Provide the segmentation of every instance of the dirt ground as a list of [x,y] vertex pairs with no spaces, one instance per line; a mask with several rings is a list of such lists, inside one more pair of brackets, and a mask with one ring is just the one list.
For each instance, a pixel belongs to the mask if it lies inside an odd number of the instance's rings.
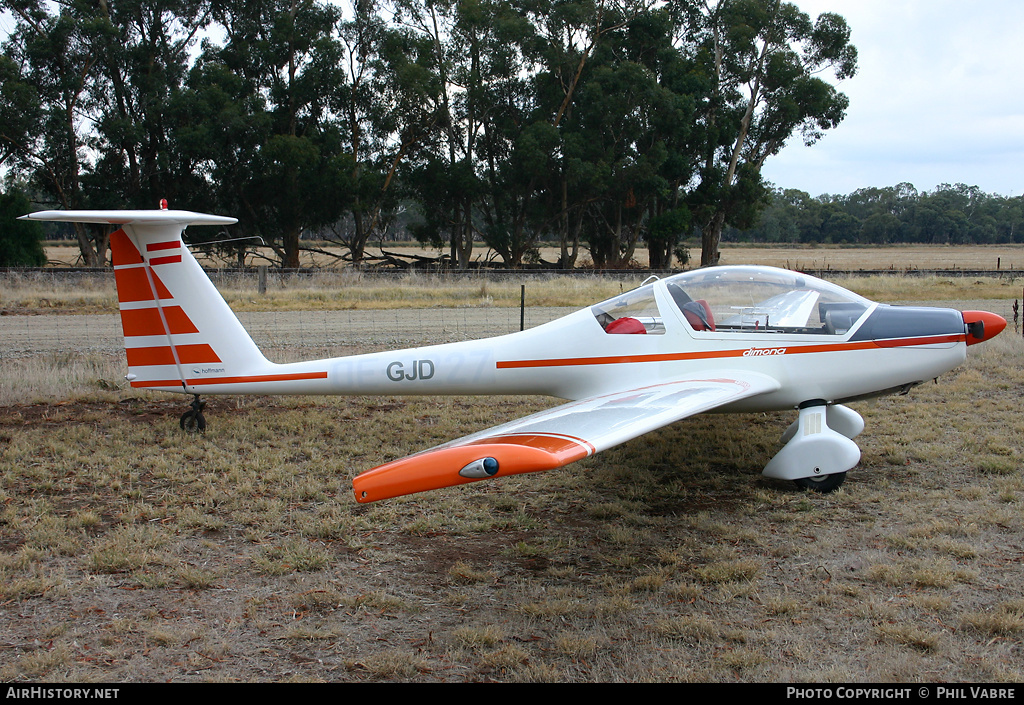
[[[1018,683],[1024,678],[1024,503],[1021,338],[1010,331],[976,350],[965,367],[910,394],[856,405],[867,420],[861,464],[836,495],[810,495],[759,475],[791,418],[785,415],[707,416],[677,424],[564,469],[369,505],[355,504],[350,478],[375,464],[551,405],[545,399],[375,399],[219,398],[208,401],[209,432],[199,437],[177,428],[184,398],[104,390],[94,396],[0,405],[0,681],[11,682],[389,681],[394,682],[821,682]],[[516,330],[518,310],[495,322],[494,310],[443,313],[345,312],[327,317],[252,313],[244,322],[272,353],[297,344],[297,355],[319,347],[415,344]],[[76,351],[120,355],[117,316],[0,316],[1,359]],[[978,309],[996,302],[957,302]],[[550,309],[527,325],[560,313]]]

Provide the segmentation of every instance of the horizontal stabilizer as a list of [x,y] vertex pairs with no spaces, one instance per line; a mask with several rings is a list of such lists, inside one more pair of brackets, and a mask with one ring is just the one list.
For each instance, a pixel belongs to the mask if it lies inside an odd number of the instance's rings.
[[90,223],[118,225],[145,224],[162,225],[230,225],[237,222],[237,218],[198,213],[180,210],[160,210],[95,210],[41,211],[22,216],[20,220]]

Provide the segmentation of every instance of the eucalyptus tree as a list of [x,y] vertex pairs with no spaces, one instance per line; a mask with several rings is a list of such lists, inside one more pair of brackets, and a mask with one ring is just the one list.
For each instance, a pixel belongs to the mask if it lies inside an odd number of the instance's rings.
[[214,24],[224,36],[222,44],[209,40],[191,73],[179,120],[179,138],[189,140],[190,158],[203,173],[209,200],[244,219],[245,227],[236,229],[237,235],[258,236],[273,249],[282,267],[299,267],[300,239],[304,232],[336,221],[347,206],[351,156],[345,152],[341,132],[329,104],[344,78],[340,68],[343,54],[335,31],[341,16],[337,6],[315,0],[259,0],[239,4],[216,0],[210,5]]
[[210,10],[208,0],[122,0],[107,2],[95,2],[92,19],[100,38],[95,44],[99,73],[90,98],[90,112],[93,117],[94,132],[89,145],[98,155],[91,169],[83,177],[83,186],[91,192],[93,204],[98,207],[156,207],[163,197],[175,203],[180,195],[186,195],[192,163],[179,161],[179,151],[172,141],[171,123],[174,118],[174,108],[192,61],[191,55],[199,34],[207,28]]
[[445,0],[441,2],[400,2],[399,19],[433,42],[436,60],[434,66],[440,86],[438,130],[418,155],[410,180],[426,221],[416,230],[421,240],[448,241],[453,262],[464,268],[470,260],[474,236],[479,236],[510,266],[519,266],[542,234],[554,230],[562,235],[565,263],[568,258],[567,232],[580,233],[582,206],[570,202],[563,128],[572,112],[590,57],[606,33],[622,26],[621,17],[608,9],[618,6],[610,0]]
[[41,239],[42,231],[41,224],[37,222],[16,220],[21,216],[30,211],[31,205],[27,197],[21,192],[15,189],[10,189],[5,193],[0,192],[0,223],[4,223],[0,230],[0,266],[44,266],[47,260]]
[[434,129],[427,135],[409,166],[407,182],[421,210],[422,221],[411,228],[418,240],[440,246],[447,245],[452,262],[459,268],[467,267],[472,257],[474,238],[477,230],[474,218],[477,202],[483,190],[483,183],[479,176],[477,146],[481,131],[479,96],[480,67],[487,24],[479,0],[396,0],[394,18],[398,25],[429,45],[429,68],[435,88],[436,103]]
[[[19,22],[7,45],[8,56],[18,57],[22,81],[29,81],[36,88],[34,106],[39,123],[23,133],[25,138],[19,150],[19,170],[33,173],[35,185],[64,208],[155,207],[160,197],[175,198],[180,190],[177,182],[190,179],[189,165],[176,164],[178,151],[169,139],[174,104],[191,61],[191,51],[197,35],[207,26],[206,0],[120,0],[116,2],[78,0],[57,5],[29,2],[7,2]],[[84,261],[93,267],[103,263],[110,228],[79,225],[74,226]],[[26,105],[25,115],[34,114]]]
[[[82,187],[82,173],[89,165],[86,150],[89,125],[90,92],[98,80],[97,45],[101,40],[102,30],[91,21],[88,5],[64,4],[55,14],[43,0],[3,0],[0,8],[10,11],[15,19],[15,27],[3,45],[4,58],[0,63],[3,79],[0,131],[5,165],[27,178],[31,187],[66,209],[86,207],[90,202]],[[77,223],[74,230],[85,266],[102,266],[107,248],[107,232]]]
[[593,56],[627,20],[646,11],[648,4],[642,0],[518,0],[517,7],[535,28],[536,39],[525,46],[536,67],[530,76],[539,118],[557,133],[557,142],[542,190],[545,210],[552,230],[557,233],[560,246],[559,266],[566,268],[574,267],[581,248],[581,240],[589,240],[589,235],[595,232],[593,224],[595,209],[605,186],[606,176],[602,160],[591,151],[590,138],[582,132],[575,113],[581,103],[579,93],[591,74]]
[[567,151],[572,159],[571,173],[586,174],[586,180],[578,180],[573,184],[591,192],[585,227],[594,265],[599,268],[624,266],[632,259],[646,221],[647,212],[655,200],[667,191],[668,185],[660,173],[669,151],[650,124],[650,118],[658,114],[661,103],[671,101],[658,88],[656,76],[642,64],[615,59],[610,51],[605,57],[599,52],[592,62],[589,74],[578,90],[579,101],[567,126]]
[[381,237],[389,221],[400,207],[402,196],[400,185],[402,168],[421,146],[438,123],[440,86],[433,68],[434,46],[421,35],[390,23],[387,9],[378,0],[355,0],[338,29],[341,58],[341,79],[331,97],[330,105],[338,120],[345,150],[351,161],[346,185],[351,192],[347,200],[352,226],[349,232],[340,236],[355,264],[362,261],[366,244],[373,236]]
[[996,242],[1003,243],[1017,243],[1024,242],[1024,195],[1014,197],[997,197],[998,210],[995,215],[996,227]]
[[233,238],[237,243],[222,244],[220,249],[235,253],[239,266],[244,264],[246,251],[256,238],[266,234],[264,224],[258,220],[262,211],[273,206],[260,202],[264,197],[259,169],[262,149],[273,133],[273,118],[254,82],[232,67],[233,56],[221,53],[223,46],[208,44],[190,72],[184,88],[174,102],[171,130],[177,162],[188,165],[189,182],[179,181],[179,200],[188,203],[190,209],[206,212],[220,212],[241,216],[237,225],[231,228],[230,238],[205,227],[189,234],[195,244]]
[[[609,38],[593,57],[591,77],[581,89],[580,111],[599,118],[589,142],[606,144],[610,178],[599,208],[591,209],[601,219],[596,226],[605,236],[590,243],[595,265],[601,260],[611,266],[625,266],[631,262],[641,239],[646,240],[653,267],[668,268],[676,241],[689,227],[690,213],[682,199],[683,190],[694,174],[694,132],[692,128],[695,107],[694,86],[688,77],[692,70],[691,61],[672,47],[674,24],[670,14],[661,8],[648,8],[644,12],[624,17],[623,26]],[[602,239],[607,246],[604,258],[596,254]]]
[[[556,231],[563,246],[562,263],[570,265],[584,225],[590,223],[591,249],[602,253],[597,242],[618,238],[629,245],[613,246],[615,260],[631,258],[652,191],[661,190],[658,171],[665,158],[665,145],[650,131],[654,121],[680,117],[658,86],[657,50],[647,45],[661,41],[664,48],[671,49],[665,26],[651,33],[650,6],[644,2],[600,0],[490,0],[458,3],[457,27],[472,28],[473,41],[464,44],[467,70],[458,97],[467,147],[465,177],[475,177],[473,216],[481,222],[480,237],[510,266],[518,266],[533,252],[540,236]],[[623,204],[641,193],[642,201],[617,210],[608,204],[611,188]],[[673,121],[673,131],[686,123]]]
[[704,137],[700,180],[690,197],[691,207],[702,233],[702,265],[717,263],[722,229],[727,222],[741,227],[751,224],[767,194],[759,173],[766,159],[780,151],[791,136],[799,132],[807,145],[815,143],[827,130],[836,127],[844,117],[849,99],[820,76],[828,71],[839,81],[855,75],[858,54],[850,41],[850,31],[842,16],[824,12],[814,21],[793,4],[774,0],[706,0],[702,3],[680,0],[672,5],[682,21],[681,49],[699,59],[707,86],[700,124]]
[[481,118],[481,137],[477,145],[481,178],[485,185],[479,201],[482,221],[481,235],[484,242],[501,256],[506,266],[515,267],[536,254],[537,241],[551,226],[544,203],[546,185],[551,173],[558,170],[559,136],[531,78],[538,68],[532,47],[539,41],[536,26],[519,5],[501,0],[493,0],[481,5],[487,24],[474,99]]
[[689,92],[687,58],[673,48],[674,17],[659,5],[638,0],[522,0],[536,28],[536,40],[528,45],[535,54],[536,69],[532,80],[537,114],[558,137],[548,159],[547,178],[539,183],[547,217],[546,227],[557,234],[561,247],[560,265],[570,267],[575,263],[581,241],[586,241],[596,266],[621,266],[630,262],[640,241],[645,239],[658,266],[667,266],[675,240],[686,231],[689,218],[680,190],[693,176],[690,140],[694,101]]
[[25,160],[30,154],[35,140],[33,135],[41,119],[42,107],[36,87],[29,82],[28,72],[14,59],[5,53],[0,53],[0,168],[13,164],[20,159]]

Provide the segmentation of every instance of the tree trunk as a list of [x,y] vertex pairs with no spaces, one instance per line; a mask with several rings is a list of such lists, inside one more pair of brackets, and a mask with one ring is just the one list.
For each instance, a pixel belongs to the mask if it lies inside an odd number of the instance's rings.
[[299,252],[299,244],[300,230],[290,230],[284,234],[284,243],[282,264],[283,268],[296,269],[300,267]]
[[365,252],[365,246],[369,235],[364,230],[360,200],[357,196],[356,202],[352,210],[355,232],[353,237],[349,244],[350,251],[353,265],[358,266],[362,264]]
[[580,215],[576,219],[575,224],[571,224],[569,212],[567,208],[567,200],[565,192],[565,182],[563,179],[563,211],[561,220],[559,269],[573,269],[577,260],[579,252],[580,235],[583,223],[583,208],[579,210]]
[[720,255],[719,246],[722,232],[725,220],[725,214],[724,210],[717,210],[709,222],[705,224],[702,230],[702,243],[701,266],[713,266],[719,263]]

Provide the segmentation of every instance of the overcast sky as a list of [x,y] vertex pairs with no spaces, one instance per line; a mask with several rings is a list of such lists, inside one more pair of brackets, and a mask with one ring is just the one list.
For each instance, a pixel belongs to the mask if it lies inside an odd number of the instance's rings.
[[806,148],[798,136],[764,165],[763,176],[781,188],[797,188],[816,196],[823,193],[846,194],[863,187],[881,187],[909,181],[920,191],[930,191],[942,183],[966,183],[990,193],[1016,197],[1024,191],[1024,1],[1010,0],[791,0],[813,18],[826,11],[842,14],[852,29],[851,41],[859,51],[858,75],[837,85],[851,99],[845,120],[816,144]]

